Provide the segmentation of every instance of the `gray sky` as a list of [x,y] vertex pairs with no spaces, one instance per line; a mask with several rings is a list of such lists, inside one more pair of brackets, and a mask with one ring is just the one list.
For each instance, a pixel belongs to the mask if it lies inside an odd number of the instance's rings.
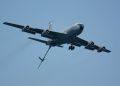
[[[120,46],[119,47],[120,42],[119,36],[120,30],[120,1],[118,0],[61,0],[0,0],[0,40],[1,38],[0,45],[0,86],[120,86],[120,50],[119,52]],[[83,48],[77,48],[73,51],[68,51],[68,45],[64,45],[64,48],[52,48],[50,52],[48,53],[47,60],[44,62],[39,70],[37,68],[39,61],[38,57],[43,56],[48,47],[43,44],[29,40],[27,37],[34,37],[42,39],[39,34],[35,36],[27,33],[23,33],[19,30],[15,28],[9,27],[1,24],[6,21],[25,25],[29,25],[33,27],[42,28],[48,28],[48,21],[54,21],[53,28],[55,31],[59,31],[61,32],[71,25],[77,22],[82,22],[85,26],[83,33],[78,37],[80,37],[89,41],[94,41],[97,45],[105,46],[112,51],[110,54],[104,53],[98,53],[94,51],[90,51]]]

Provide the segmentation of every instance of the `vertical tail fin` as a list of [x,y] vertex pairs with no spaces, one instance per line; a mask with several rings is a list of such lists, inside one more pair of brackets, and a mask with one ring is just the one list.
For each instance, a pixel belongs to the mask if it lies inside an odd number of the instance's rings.
[[52,26],[53,22],[52,24],[53,21],[51,21],[47,24],[50,24],[48,26],[48,30],[52,30]]

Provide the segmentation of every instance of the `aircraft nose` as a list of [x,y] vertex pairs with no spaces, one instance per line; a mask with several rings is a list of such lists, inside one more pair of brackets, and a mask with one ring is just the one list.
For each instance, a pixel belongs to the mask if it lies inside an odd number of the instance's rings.
[[84,29],[84,25],[83,24],[79,24],[79,30],[81,34],[83,30]]
[[80,29],[83,30],[84,29],[84,25],[82,24],[80,24]]

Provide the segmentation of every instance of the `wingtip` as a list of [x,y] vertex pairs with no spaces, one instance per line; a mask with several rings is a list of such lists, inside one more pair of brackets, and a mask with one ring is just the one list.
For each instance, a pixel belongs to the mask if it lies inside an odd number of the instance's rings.
[[28,37],[29,40],[31,37]]
[[28,37],[28,39],[34,39],[32,37]]
[[3,24],[7,24],[9,22],[3,22]]
[[112,51],[108,50],[107,49],[107,53],[110,53]]
[[3,22],[4,25],[6,22]]

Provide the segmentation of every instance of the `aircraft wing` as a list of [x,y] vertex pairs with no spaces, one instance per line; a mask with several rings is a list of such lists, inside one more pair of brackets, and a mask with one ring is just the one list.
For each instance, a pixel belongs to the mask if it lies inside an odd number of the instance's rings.
[[66,34],[53,31],[45,30],[43,29],[33,28],[27,25],[28,26],[25,26],[17,24],[6,22],[3,23],[3,24],[14,27],[21,29],[24,33],[25,32],[32,34],[37,34],[35,33],[41,34],[41,36],[48,38],[53,39],[57,38],[58,39],[62,37],[65,37],[66,35]]
[[27,26],[29,25],[25,26],[21,25],[12,23],[6,22],[3,23],[3,24],[14,27],[21,29],[23,32],[32,33],[30,34],[40,33],[40,34],[44,31],[41,29],[34,28]]
[[71,44],[75,45],[76,46],[80,46],[78,47],[83,46],[85,46],[85,49],[92,50],[97,50],[97,52],[108,52],[106,53],[112,52],[104,47],[101,47],[95,44],[93,43],[95,42],[90,41],[92,42],[89,42],[85,40],[78,37],[77,37],[75,38],[74,39]]

